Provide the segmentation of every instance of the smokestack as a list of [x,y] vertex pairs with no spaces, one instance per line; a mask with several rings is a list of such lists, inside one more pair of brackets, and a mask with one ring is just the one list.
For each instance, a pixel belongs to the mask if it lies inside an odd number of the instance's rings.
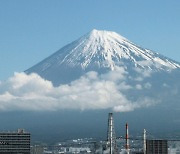
[[115,131],[114,126],[113,113],[109,113],[108,120],[108,127],[107,138],[107,142],[110,149],[110,154],[114,154],[117,153],[116,140]]
[[144,143],[143,148],[144,154],[146,154],[146,130],[144,129],[143,137]]
[[109,131],[110,137],[110,154],[113,154],[113,114],[111,113],[109,113],[109,123],[110,131],[109,129],[110,133]]
[[129,154],[129,137],[128,124],[126,122],[126,143],[125,147],[127,152],[127,154]]

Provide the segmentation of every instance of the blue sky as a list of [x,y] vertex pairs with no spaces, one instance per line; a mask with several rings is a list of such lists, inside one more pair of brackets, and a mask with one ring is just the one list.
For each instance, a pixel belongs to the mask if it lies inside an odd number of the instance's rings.
[[0,0],[0,80],[4,80],[13,75],[14,72],[20,72],[27,69],[53,53],[68,43],[69,43],[95,28],[101,30],[110,30],[118,33],[135,43],[141,46],[160,53],[168,57],[180,62],[180,13],[179,9],[180,5],[180,0],[153,0],[149,1],[145,0],[32,0],[28,1],[22,0]]

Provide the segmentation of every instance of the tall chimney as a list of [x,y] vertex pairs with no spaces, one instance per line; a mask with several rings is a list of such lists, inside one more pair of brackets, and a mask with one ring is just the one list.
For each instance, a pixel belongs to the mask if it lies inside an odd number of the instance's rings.
[[125,146],[127,154],[129,154],[129,137],[128,124],[126,122],[126,145]]
[[114,126],[113,113],[109,113],[108,120],[108,125],[107,138],[107,142],[110,149],[110,154],[114,154],[117,153],[116,139]]
[[143,137],[143,141],[144,143],[143,148],[144,154],[146,154],[146,130],[144,129]]

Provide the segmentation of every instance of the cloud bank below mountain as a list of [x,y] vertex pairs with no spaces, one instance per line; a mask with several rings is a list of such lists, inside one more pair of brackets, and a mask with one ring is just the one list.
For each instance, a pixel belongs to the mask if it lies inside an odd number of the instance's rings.
[[28,75],[24,73],[15,73],[14,76],[5,81],[0,82],[0,111],[26,110],[31,111],[55,111],[64,109],[83,110],[106,109],[110,108],[117,112],[123,112],[132,111],[138,108],[147,107],[156,104],[157,102],[146,97],[133,101],[129,100],[124,93],[125,92],[131,89],[137,90],[141,90],[146,87],[144,87],[141,85],[137,85],[134,87],[126,83],[125,79],[128,74],[124,69],[119,67],[115,71],[111,71],[108,73],[100,75],[96,72],[92,71],[87,73],[83,76],[76,80],[68,84],[59,85],[58,87],[54,87],[51,81],[46,80],[42,78],[38,75],[34,73]]

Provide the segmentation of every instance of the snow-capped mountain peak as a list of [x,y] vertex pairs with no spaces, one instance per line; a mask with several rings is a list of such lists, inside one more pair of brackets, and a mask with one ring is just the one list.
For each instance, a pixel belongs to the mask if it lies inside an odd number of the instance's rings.
[[[105,67],[110,68],[112,71],[116,65],[124,65],[125,60],[126,61],[130,61],[129,62],[136,67],[155,69],[153,68],[160,69],[170,69],[179,68],[180,66],[179,64],[175,63],[164,57],[152,52],[152,51],[139,47],[125,38],[118,34],[114,32],[108,31],[101,31],[93,29],[90,33],[89,33],[82,37],[77,41],[75,42],[76,46],[67,52],[66,56],[58,63],[62,64],[65,63],[73,67],[73,66],[77,66],[77,65],[82,67],[82,69],[86,69],[89,65],[95,65],[99,67]],[[60,49],[59,54],[61,54],[61,50]]]
[[43,76],[52,76],[56,71],[56,76],[59,76],[59,74],[64,74],[61,72],[69,70],[68,77],[71,72],[75,70],[79,72],[86,71],[84,72],[91,71],[96,71],[99,69],[114,70],[115,68],[120,66],[125,68],[126,70],[131,69],[136,67],[142,69],[148,69],[157,71],[162,70],[167,71],[173,69],[180,68],[180,64],[174,61],[159,54],[138,46],[130,41],[124,37],[120,35],[115,32],[107,31],[101,31],[95,29],[83,36],[77,40],[67,45],[52,55],[33,67],[26,71],[28,73],[35,72]]

